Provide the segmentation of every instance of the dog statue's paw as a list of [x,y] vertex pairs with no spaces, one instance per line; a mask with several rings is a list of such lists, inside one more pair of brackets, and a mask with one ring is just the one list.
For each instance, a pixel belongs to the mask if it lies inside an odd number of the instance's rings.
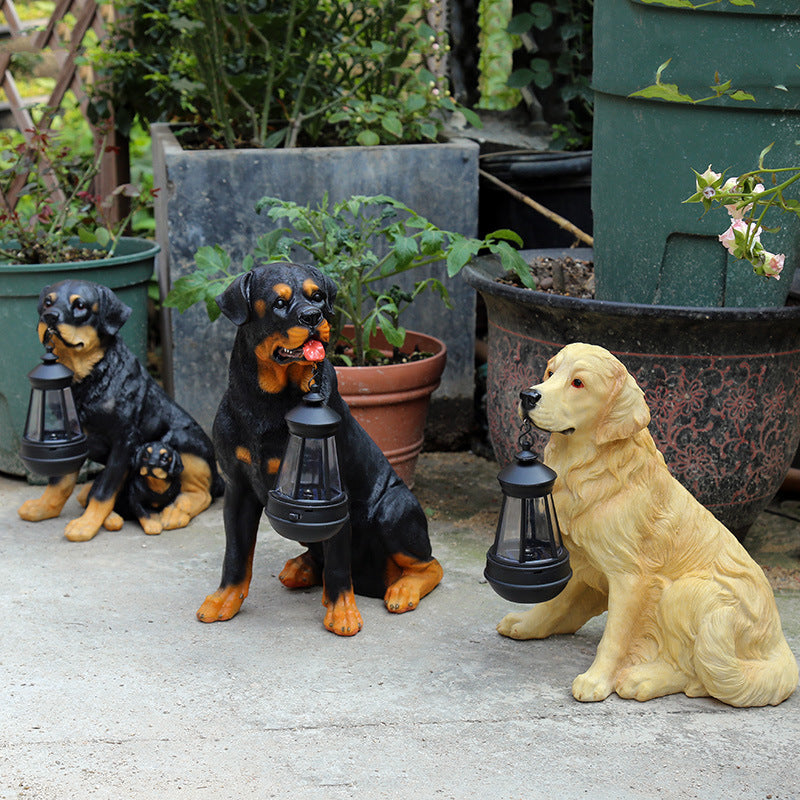
[[288,560],[278,577],[282,584],[290,589],[305,588],[318,585],[322,582],[319,570],[309,552],[307,552]]
[[239,584],[219,589],[207,597],[196,613],[197,619],[202,622],[208,623],[229,620],[238,613],[248,592]]
[[161,513],[161,519],[162,529],[167,530],[171,530],[186,527],[192,518],[191,514],[179,506],[177,500],[176,503],[165,507]]
[[400,569],[400,576],[389,585],[384,596],[384,602],[387,609],[393,613],[402,613],[413,610],[419,605],[421,599],[431,592],[441,582],[443,575],[443,570],[439,562],[435,559],[426,562],[400,554],[394,554],[391,558],[392,564]]
[[145,533],[149,535],[157,535],[161,533],[164,528],[163,524],[158,516],[154,516],[152,517],[141,517],[139,520],[141,526]]
[[89,541],[97,534],[100,528],[93,519],[85,519],[82,515],[66,524],[65,531],[65,537],[70,541],[76,542]]
[[109,531],[116,531],[121,530],[124,524],[124,518],[115,512],[111,512],[106,518],[103,523],[104,528]]
[[572,693],[575,699],[584,702],[595,702],[604,700],[612,693],[613,687],[610,681],[602,676],[598,677],[592,675],[591,669],[575,678],[572,685]]
[[497,625],[497,631],[501,634],[508,637],[520,640],[536,638],[545,638],[549,634],[544,631],[539,623],[538,615],[536,607],[523,612],[513,612],[506,615]]
[[361,630],[363,623],[361,615],[357,607],[353,591],[349,590],[340,594],[335,601],[323,599],[327,609],[324,621],[324,625],[326,629],[340,636],[353,636]]
[[23,520],[36,522],[57,517],[60,513],[61,507],[56,508],[51,504],[44,501],[40,498],[36,498],[25,501],[18,509],[18,514]]

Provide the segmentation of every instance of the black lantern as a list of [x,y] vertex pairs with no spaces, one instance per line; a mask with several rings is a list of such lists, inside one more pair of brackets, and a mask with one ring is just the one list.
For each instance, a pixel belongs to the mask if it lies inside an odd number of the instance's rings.
[[266,513],[274,529],[284,537],[306,543],[319,542],[334,536],[349,519],[348,499],[341,482],[335,437],[341,417],[325,404],[323,396],[313,389],[303,397],[302,403],[290,411],[285,417],[290,433],[288,445],[279,470],[276,486],[269,494]]
[[504,496],[494,544],[487,553],[487,561],[484,575],[494,590],[506,600],[521,603],[540,603],[551,599],[561,592],[572,575],[569,563],[569,553],[563,545],[551,492],[557,475],[531,452],[530,421],[526,419],[518,442],[521,448],[514,462],[503,469],[498,476]]
[[20,456],[24,464],[33,472],[50,477],[55,477],[77,472],[88,455],[87,439],[81,429],[71,389],[73,372],[59,362],[53,351],[52,345],[46,344],[47,349],[41,363],[28,374],[32,387],[25,429],[20,448]]

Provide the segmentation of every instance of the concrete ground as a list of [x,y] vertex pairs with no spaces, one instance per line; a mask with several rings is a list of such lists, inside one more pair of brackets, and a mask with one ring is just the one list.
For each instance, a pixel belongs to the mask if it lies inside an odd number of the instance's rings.
[[[500,506],[495,464],[465,453],[422,455],[416,491],[428,513],[434,550],[446,570],[442,584],[412,613],[391,616],[377,599],[359,599],[365,627],[355,638],[340,638],[323,630],[319,589],[291,592],[275,578],[286,559],[300,550],[262,525],[250,595],[236,619],[207,626],[195,620],[195,609],[218,584],[224,541],[219,502],[184,529],[149,538],[133,523],[81,545],[63,539],[63,523],[80,511],[73,498],[61,518],[32,525],[17,518],[16,507],[40,490],[16,479],[0,478],[0,595],[4,609],[0,647],[0,798],[56,800],[167,798],[429,799],[670,798],[799,800],[800,692],[776,708],[734,709],[713,700],[672,696],[642,703],[612,697],[598,704],[578,704],[569,693],[572,679],[590,665],[604,622],[597,618],[574,636],[520,643],[498,636],[494,625],[511,607],[484,582],[482,572]],[[748,546],[773,580],[787,638],[796,655],[800,650],[800,503],[789,501],[762,515],[748,537]]]

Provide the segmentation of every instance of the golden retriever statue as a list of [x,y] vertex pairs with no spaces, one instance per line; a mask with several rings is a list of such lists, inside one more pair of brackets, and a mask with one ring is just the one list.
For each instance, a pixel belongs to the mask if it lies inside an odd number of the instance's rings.
[[572,693],[579,701],[600,701],[614,691],[621,697],[645,700],[680,691],[691,697],[709,695],[733,706],[778,705],[792,693],[798,682],[798,665],[784,638],[774,596],[762,571],[731,533],[671,475],[647,428],[651,417],[642,391],[620,361],[601,347],[576,342],[565,347],[549,361],[543,382],[531,388],[523,410],[537,428],[552,433],[543,458],[559,475],[554,487],[554,501],[574,575],[560,596],[524,612],[508,614],[497,626],[500,633],[519,640],[576,632],[587,620],[608,610],[606,626],[591,667],[573,681]]

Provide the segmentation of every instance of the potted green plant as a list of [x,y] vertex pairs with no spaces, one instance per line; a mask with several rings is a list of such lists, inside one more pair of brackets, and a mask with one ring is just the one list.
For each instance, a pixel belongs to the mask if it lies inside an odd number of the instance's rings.
[[[10,130],[0,131],[0,182],[7,205],[0,213],[0,319],[9,340],[0,355],[0,470],[14,475],[28,474],[17,454],[24,425],[30,388],[26,375],[42,354],[36,332],[38,299],[41,289],[68,276],[84,278],[111,287],[133,311],[122,335],[140,359],[146,359],[148,283],[154,274],[154,260],[159,248],[155,242],[121,235],[132,218],[150,200],[129,183],[119,187],[107,199],[95,195],[92,182],[99,170],[103,147],[91,155],[82,155],[63,142],[60,133],[34,126],[25,137]],[[113,225],[109,218],[110,203],[121,194],[131,199],[130,213]]]
[[[351,2],[224,3],[219,0],[128,2],[134,27],[121,29],[107,56],[108,85],[121,85],[120,102],[132,96],[148,99],[136,108],[152,120],[169,118],[173,124],[158,122],[152,126],[155,183],[170,187],[156,201],[157,239],[162,246],[159,268],[160,291],[165,297],[172,282],[194,270],[194,252],[204,244],[222,243],[235,261],[242,261],[252,240],[270,230],[271,220],[252,211],[264,193],[301,203],[319,203],[326,191],[335,203],[354,195],[390,194],[444,228],[472,236],[477,233],[478,142],[444,136],[446,122],[456,109],[476,124],[477,118],[453,100],[439,64],[448,49],[444,31],[428,22],[428,5],[402,0],[358,0]],[[205,428],[209,429],[221,395],[207,387],[224,385],[226,358],[233,340],[224,325],[212,328],[202,314],[191,312],[180,316],[165,313],[162,326],[166,386]],[[443,418],[466,419],[472,403],[472,325],[436,329],[436,305],[423,296],[409,313],[429,322],[450,347],[452,359],[440,391]],[[474,293],[466,286],[455,286],[450,297],[466,321],[474,317]],[[169,41],[169,59],[150,58],[150,41]]]
[[[177,280],[165,302],[183,313],[196,304],[204,305],[212,323],[220,314],[215,298],[240,274],[256,265],[280,261],[312,262],[338,285],[329,357],[337,367],[340,391],[358,420],[381,447],[400,476],[411,486],[416,459],[423,445],[423,434],[430,395],[439,383],[446,359],[446,344],[434,337],[404,329],[399,318],[422,295],[430,291],[450,306],[449,293],[442,280],[425,272],[431,265],[444,261],[449,276],[454,276],[482,249],[496,255],[506,267],[531,285],[526,265],[508,241],[520,242],[515,233],[500,229],[481,240],[443,230],[395,198],[380,196],[354,196],[335,204],[326,195],[318,205],[302,205],[275,197],[262,197],[255,212],[265,212],[274,222],[288,221],[288,226],[260,236],[243,263],[234,267],[229,253],[220,245],[202,247],[196,254],[196,271]],[[402,288],[396,281],[405,274],[414,280],[410,288]]]

